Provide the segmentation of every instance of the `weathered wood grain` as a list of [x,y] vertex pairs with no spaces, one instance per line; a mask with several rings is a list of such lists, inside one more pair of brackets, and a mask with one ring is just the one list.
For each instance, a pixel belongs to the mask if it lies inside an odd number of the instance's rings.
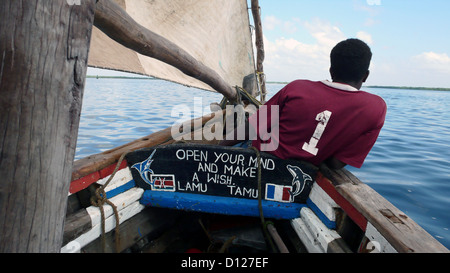
[[[158,235],[165,230],[163,229],[173,225],[179,213],[178,211],[155,208],[147,208],[132,218],[120,225],[120,252],[135,245],[139,241],[152,234]],[[83,250],[84,253],[101,253],[104,251],[101,243],[101,237],[86,246]],[[105,237],[106,241],[106,252],[111,253],[115,251],[115,236],[113,232],[108,232]]]
[[259,77],[263,77],[264,69],[264,65],[263,65],[265,58],[264,42],[263,33],[262,21],[261,21],[259,1],[257,0],[251,0],[251,7],[254,20],[255,28],[256,43],[257,57],[257,61],[256,65],[257,73],[259,73],[258,77],[260,86],[261,94],[261,102],[263,103],[265,102],[267,93],[266,88],[266,84],[264,79],[260,79]]
[[64,234],[63,245],[65,245],[76,238],[80,236],[84,233],[88,231],[92,228],[92,225],[91,218],[88,213],[85,209],[81,209],[81,210],[67,217],[64,229]]
[[357,209],[376,229],[398,252],[407,253],[450,252],[445,247],[415,222],[374,190],[369,186],[363,183],[347,170],[343,169],[338,171],[334,171],[322,169],[321,170],[334,185],[337,191]]
[[69,5],[67,1],[30,1],[6,0],[0,4],[0,193],[0,252],[59,252],[63,238],[63,230],[69,185],[78,131],[90,40],[95,10],[95,0],[84,0],[81,5]]

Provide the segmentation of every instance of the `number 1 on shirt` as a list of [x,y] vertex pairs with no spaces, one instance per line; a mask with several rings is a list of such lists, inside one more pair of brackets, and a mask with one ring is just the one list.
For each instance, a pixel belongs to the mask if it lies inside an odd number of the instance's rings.
[[311,154],[315,156],[317,155],[319,150],[318,151],[317,145],[321,138],[330,119],[332,114],[333,113],[329,111],[325,111],[323,112],[322,112],[317,115],[316,119],[319,123],[317,126],[315,131],[309,143],[305,142],[302,149]]

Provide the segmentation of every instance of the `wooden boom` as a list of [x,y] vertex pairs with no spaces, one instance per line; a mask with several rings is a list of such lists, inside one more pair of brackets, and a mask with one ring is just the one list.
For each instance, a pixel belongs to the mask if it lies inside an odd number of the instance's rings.
[[117,42],[139,53],[159,60],[175,67],[187,75],[197,79],[207,84],[226,97],[231,101],[235,101],[237,96],[235,89],[225,82],[218,73],[198,61],[183,49],[165,38],[151,31],[139,24],[125,11],[116,3],[110,0],[101,0],[97,5],[94,24],[104,33]]

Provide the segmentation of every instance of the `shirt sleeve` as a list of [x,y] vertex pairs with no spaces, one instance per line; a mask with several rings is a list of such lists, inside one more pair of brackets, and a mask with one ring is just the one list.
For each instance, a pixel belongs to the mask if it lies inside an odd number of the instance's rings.
[[341,148],[334,156],[341,161],[356,168],[361,168],[367,156],[375,144],[377,139],[384,124],[387,110],[386,104],[384,104],[374,129],[368,131],[362,134],[350,143],[351,144]]
[[[270,137],[266,135],[260,135],[260,132],[266,132],[270,133],[273,125],[271,118],[273,109],[281,112],[284,103],[285,97],[285,92],[286,86],[277,93],[268,101],[263,105],[260,108],[256,113],[249,117],[249,125],[250,139],[254,140],[252,145],[260,150],[260,144]],[[260,129],[261,124],[263,126],[267,126],[266,128]],[[275,108],[271,106],[279,106]]]
[[379,135],[381,128],[373,130],[361,135],[354,141],[350,145],[343,148],[338,152],[334,156],[341,161],[356,168],[361,168],[367,156],[373,147]]

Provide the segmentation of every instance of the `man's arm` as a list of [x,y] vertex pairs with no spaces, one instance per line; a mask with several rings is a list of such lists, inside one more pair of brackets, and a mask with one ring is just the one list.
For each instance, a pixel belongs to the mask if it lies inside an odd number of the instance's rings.
[[[224,146],[233,146],[241,142],[245,141],[250,140],[249,133],[249,124],[248,119],[245,119],[245,122],[236,128],[230,133],[226,135],[225,139],[220,142],[219,145]],[[244,140],[242,137],[239,139],[238,132],[242,132],[242,130],[245,130]]]
[[330,169],[337,170],[344,168],[347,164],[334,157],[330,157],[329,159],[325,160],[325,163]]

